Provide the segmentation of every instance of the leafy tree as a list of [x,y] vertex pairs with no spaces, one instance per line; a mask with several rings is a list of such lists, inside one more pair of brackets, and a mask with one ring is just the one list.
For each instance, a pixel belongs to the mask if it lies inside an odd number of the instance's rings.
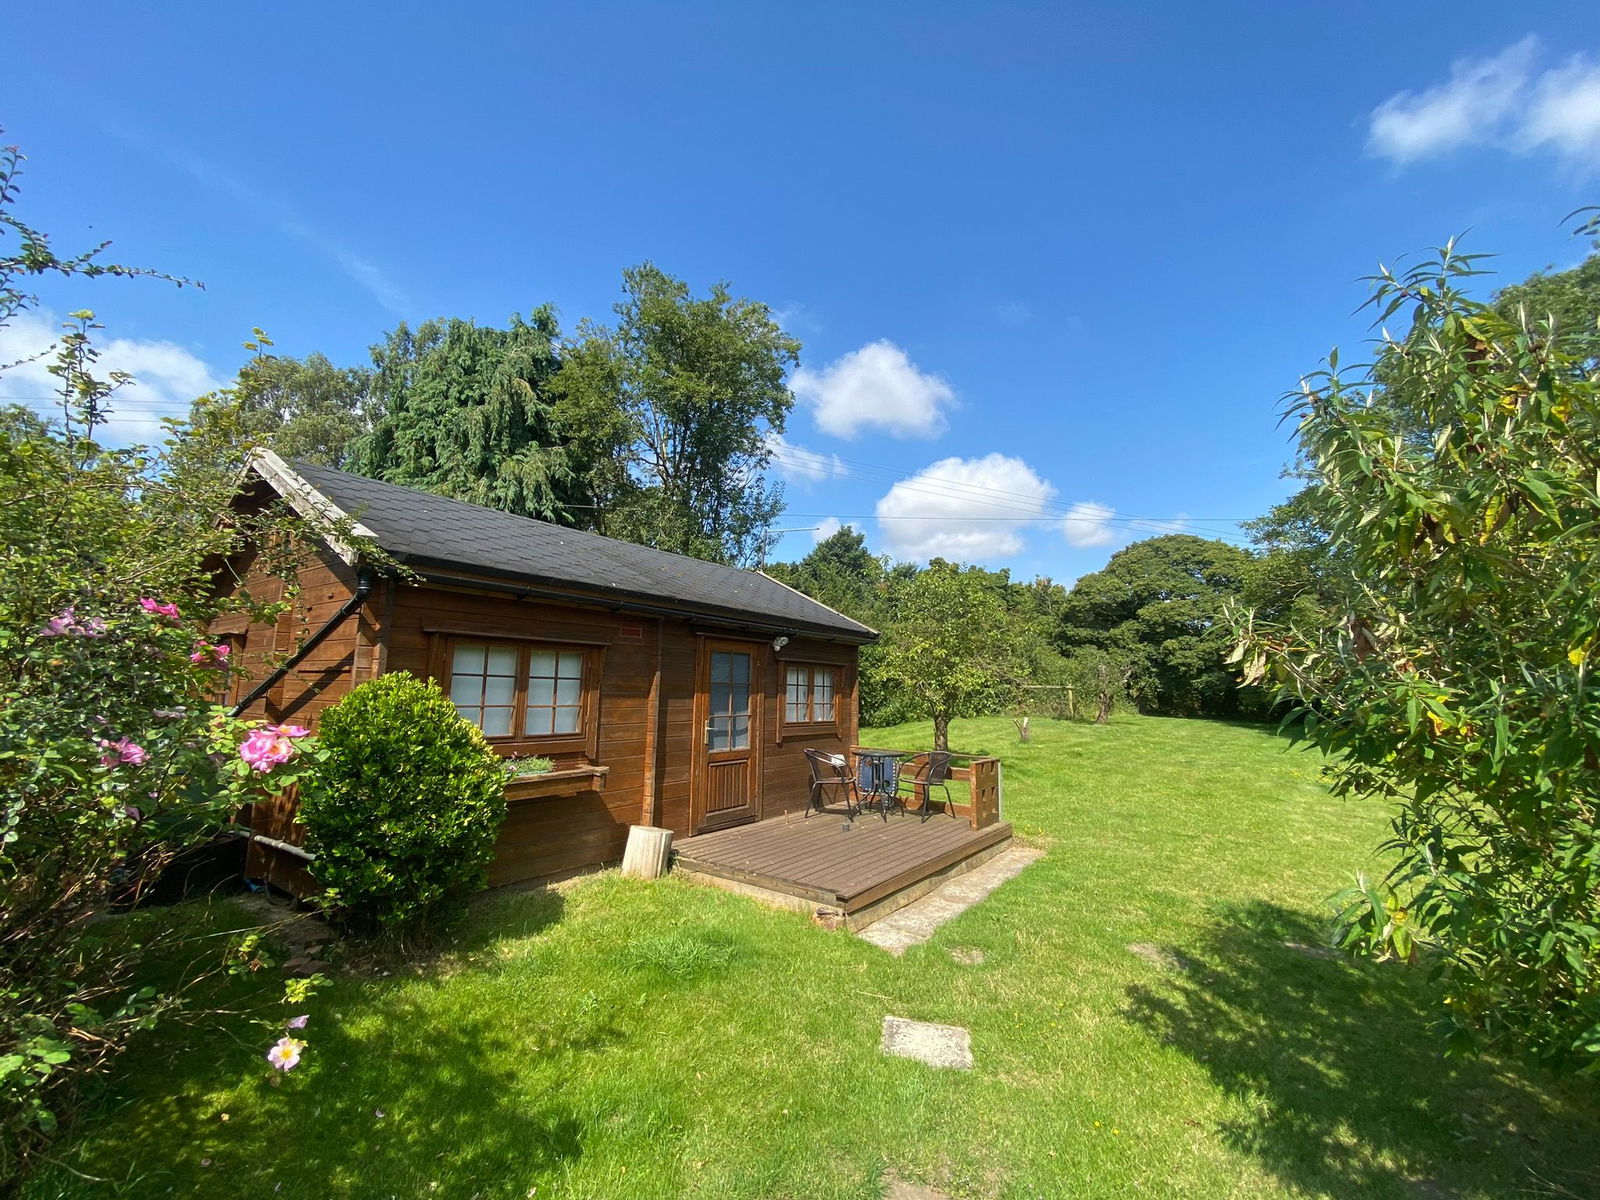
[[1056,638],[1061,649],[1070,656],[1080,646],[1114,653],[1134,665],[1130,686],[1141,710],[1179,716],[1228,715],[1241,711],[1237,679],[1224,662],[1233,640],[1222,615],[1225,601],[1239,594],[1252,561],[1250,552],[1220,541],[1179,534],[1146,539],[1115,553],[1103,570],[1080,578],[1061,606]]
[[615,327],[584,322],[556,380],[558,423],[569,444],[595,528],[609,535],[714,561],[746,565],[759,560],[770,541],[767,531],[781,508],[781,488],[763,482],[761,473],[770,459],[768,436],[782,431],[793,403],[784,375],[798,361],[799,343],[781,330],[765,304],[732,296],[726,283],[716,283],[705,297],[694,297],[686,284],[648,263],[624,271],[624,299],[615,306]]
[[1120,652],[1093,647],[1081,647],[1066,658],[1060,676],[1069,686],[1067,718],[1078,720],[1092,719],[1096,724],[1107,724],[1113,712],[1130,704],[1129,688],[1137,669],[1135,662]]
[[227,437],[269,447],[287,459],[300,459],[335,467],[345,466],[355,443],[369,432],[372,424],[371,373],[363,368],[338,368],[325,356],[316,352],[303,359],[264,353],[272,342],[258,329],[246,349],[259,352],[241,371],[240,386],[223,395],[206,396],[196,401],[190,416],[191,429],[197,433],[219,424],[228,429]]
[[[1324,507],[1318,500],[1316,475],[1302,465],[1291,473],[1305,483],[1297,493],[1262,517],[1245,524],[1260,555],[1247,574],[1241,599],[1264,620],[1308,626],[1334,609],[1352,571],[1345,552],[1330,540]],[[1561,272],[1536,272],[1521,283],[1506,287],[1494,295],[1492,306],[1503,319],[1541,324],[1549,320],[1565,341],[1573,371],[1581,373],[1600,365],[1600,254],[1592,254],[1577,267]],[[1392,346],[1381,346],[1373,369],[1368,401],[1425,451],[1439,433],[1427,416],[1427,391],[1413,401],[1407,375]]]
[[575,520],[565,505],[579,498],[567,455],[553,432],[549,387],[558,367],[556,313],[547,306],[535,309],[526,320],[515,314],[504,331],[455,318],[426,321],[413,331],[404,322],[372,351],[371,404],[375,414],[371,430],[355,442],[347,460],[351,470],[364,475],[527,516],[570,524]]
[[886,571],[883,563],[866,549],[865,536],[849,526],[844,526],[815,546],[812,551],[796,563],[771,564],[764,569],[766,574],[848,616],[874,627],[884,608]]
[[1523,282],[1503,288],[1494,298],[1494,309],[1506,320],[1519,321],[1524,318],[1535,324],[1550,322],[1557,335],[1562,338],[1571,361],[1570,370],[1578,372],[1593,370],[1600,362],[1600,253],[1593,253],[1576,267],[1560,272],[1536,272]]
[[1396,862],[1383,885],[1360,883],[1343,915],[1346,944],[1434,966],[1453,1048],[1520,1046],[1552,1068],[1600,1071],[1600,685],[1600,601],[1594,564],[1600,561],[1600,387],[1587,330],[1524,305],[1483,304],[1465,294],[1473,260],[1449,246],[1435,260],[1402,274],[1380,272],[1371,301],[1384,322],[1403,309],[1412,319],[1402,337],[1384,335],[1378,369],[1341,370],[1336,354],[1293,400],[1303,455],[1314,477],[1304,502],[1348,568],[1333,619],[1305,625],[1239,616],[1239,653],[1249,679],[1274,678],[1299,705],[1300,733],[1325,750],[1337,790],[1385,799],[1397,808],[1387,850]]
[[[65,327],[49,369],[59,382],[64,417],[55,424],[16,407],[0,411],[0,1191],[10,1185],[52,1135],[77,1083],[106,1064],[133,1036],[178,1004],[200,968],[191,965],[151,983],[139,978],[144,961],[170,940],[169,923],[154,912],[138,927],[98,919],[114,904],[135,902],[179,853],[208,841],[243,801],[290,784],[318,752],[301,730],[236,723],[213,701],[230,671],[225,650],[205,637],[206,622],[218,611],[214,565],[252,539],[270,547],[306,530],[274,509],[252,516],[229,512],[239,444],[192,440],[180,425],[166,452],[106,451],[94,441],[126,376],[97,377],[93,313],[82,311]],[[22,287],[31,276],[158,275],[99,261],[102,246],[66,259],[55,254],[44,235],[15,217],[17,151],[0,148],[0,325],[35,302]]]
[[987,572],[936,560],[895,589],[893,616],[883,636],[876,672],[885,685],[902,690],[920,716],[932,718],[935,749],[948,749],[948,728],[952,718],[987,714],[1003,709],[1026,674],[1025,636]]
[[0,413],[0,1182],[22,1167],[52,1134],[76,1081],[102,1067],[131,1037],[178,1003],[190,974],[159,988],[137,985],[141,962],[164,941],[164,922],[154,919],[138,931],[92,923],[110,904],[136,901],[178,855],[211,839],[240,805],[289,784],[317,752],[303,729],[251,727],[231,719],[215,700],[230,674],[226,645],[210,643],[203,631],[218,605],[212,584],[214,564],[254,536],[273,543],[291,527],[272,512],[227,521],[232,472],[185,473],[172,457],[100,449],[91,436],[110,410],[112,382],[93,377],[92,314],[81,313],[62,339],[55,364],[70,420],[66,432],[16,408]]

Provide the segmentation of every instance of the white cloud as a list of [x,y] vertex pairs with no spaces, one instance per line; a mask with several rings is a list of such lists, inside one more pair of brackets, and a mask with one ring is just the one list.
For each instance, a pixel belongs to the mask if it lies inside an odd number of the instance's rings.
[[843,528],[855,528],[850,522],[841,522],[839,518],[830,516],[821,520],[813,531],[813,539],[815,544],[819,544],[831,537]]
[[1399,92],[1373,110],[1369,128],[1368,151],[1403,165],[1471,146],[1488,146],[1522,154],[1545,149],[1578,166],[1593,166],[1600,153],[1600,66],[1580,55],[1560,66],[1538,69],[1539,41],[1530,35],[1491,58],[1459,60],[1452,64],[1450,81],[1421,92]]
[[1593,164],[1600,159],[1600,65],[1575,56],[1566,66],[1546,72],[1541,78],[1522,130],[1524,139],[1529,146],[1550,147],[1571,160]]
[[1464,146],[1493,140],[1526,87],[1537,41],[1529,36],[1493,58],[1479,60],[1461,59],[1452,64],[1450,81],[1421,93],[1403,92],[1389,98],[1372,113],[1368,148],[1378,155],[1405,163]]
[[[111,418],[96,439],[109,446],[159,443],[166,436],[160,422],[166,416],[186,416],[191,400],[225,386],[206,363],[184,347],[169,341],[110,337],[101,341],[97,336],[94,343],[101,354],[91,371],[102,380],[119,370],[135,377],[135,381],[117,390],[110,399]],[[21,404],[48,418],[59,419],[58,380],[46,370],[53,356],[48,352],[63,330],[60,318],[45,309],[22,313],[0,329],[0,404]]]
[[878,427],[899,438],[933,438],[947,428],[946,410],[955,404],[955,391],[942,377],[919,370],[901,348],[886,340],[878,340],[849,353],[817,371],[801,366],[790,381],[796,397],[814,406],[816,423],[824,432],[851,439],[865,428]]
[[1018,554],[1023,548],[1022,529],[1044,517],[1046,505],[1057,491],[1021,459],[993,453],[978,459],[946,458],[897,483],[878,501],[875,509],[886,548],[897,558],[920,561],[935,557],[965,562],[988,560]]
[[788,442],[781,434],[774,432],[768,434],[766,441],[771,457],[771,465],[785,480],[811,483],[848,475],[848,468],[838,456],[810,450]]
[[1115,516],[1115,509],[1093,502],[1080,502],[1073,505],[1060,523],[1061,530],[1068,544],[1077,548],[1087,548],[1108,545],[1115,539],[1115,534],[1108,521]]

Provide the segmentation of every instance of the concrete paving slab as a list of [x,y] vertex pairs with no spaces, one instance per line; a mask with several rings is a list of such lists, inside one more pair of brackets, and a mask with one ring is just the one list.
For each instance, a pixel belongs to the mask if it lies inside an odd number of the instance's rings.
[[927,1185],[918,1184],[902,1179],[892,1172],[886,1177],[887,1190],[883,1200],[952,1200],[950,1194]]
[[947,881],[926,896],[857,932],[857,936],[897,956],[913,945],[925,943],[940,926],[984,899],[1003,883],[1013,878],[1045,852],[1034,848],[1013,846],[972,870]]
[[969,1031],[965,1028],[918,1021],[887,1015],[883,1021],[880,1050],[886,1055],[911,1058],[934,1067],[970,1070],[974,1066]]

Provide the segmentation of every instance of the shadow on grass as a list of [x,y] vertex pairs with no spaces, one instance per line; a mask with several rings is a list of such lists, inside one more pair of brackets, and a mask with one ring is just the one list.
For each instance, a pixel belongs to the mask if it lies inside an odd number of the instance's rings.
[[[56,1157],[73,1175],[47,1166],[22,1195],[32,1197],[174,1194],[202,1196],[269,1195],[500,1195],[581,1158],[585,1125],[549,1083],[577,1067],[574,1059],[619,1043],[624,1037],[602,1006],[583,996],[539,1025],[517,1019],[511,999],[485,1009],[451,1002],[441,960],[388,978],[346,979],[311,1003],[306,1056],[298,1068],[280,1076],[264,1060],[265,1051],[280,1033],[232,1017],[160,1028],[123,1058],[112,1092],[76,1126]],[[555,924],[563,913],[559,894],[510,897],[504,908],[469,926],[454,950],[469,954],[491,952],[501,939],[527,936]],[[279,985],[274,977],[249,981],[255,995],[269,998]]]
[[1403,968],[1348,961],[1320,949],[1325,931],[1298,913],[1260,902],[1229,911],[1199,946],[1170,950],[1188,968],[1163,985],[1130,987],[1127,1014],[1199,1064],[1249,1113],[1223,1124],[1218,1131],[1231,1145],[1255,1157],[1290,1187],[1343,1200],[1399,1197],[1438,1200],[1464,1193],[1587,1196],[1600,1184],[1600,1115],[1593,1086],[1551,1084],[1484,1061],[1447,1060],[1429,1030],[1421,975]]

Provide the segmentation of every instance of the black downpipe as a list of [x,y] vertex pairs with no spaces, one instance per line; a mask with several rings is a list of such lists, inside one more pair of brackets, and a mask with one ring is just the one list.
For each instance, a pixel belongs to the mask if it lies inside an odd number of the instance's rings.
[[333,616],[306,641],[289,659],[270,674],[230,710],[230,716],[237,717],[252,704],[263,696],[320,645],[332,632],[361,607],[375,584],[375,573],[369,566],[357,568],[355,591]]

